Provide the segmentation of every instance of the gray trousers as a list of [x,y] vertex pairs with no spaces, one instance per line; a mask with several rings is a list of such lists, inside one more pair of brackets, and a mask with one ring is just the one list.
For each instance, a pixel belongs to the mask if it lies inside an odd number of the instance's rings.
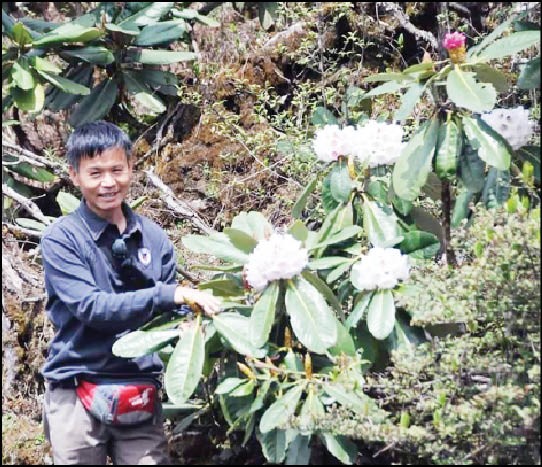
[[161,404],[157,404],[157,412],[154,420],[134,427],[128,426],[111,426],[103,424],[88,413],[77,396],[75,389],[56,388],[52,390],[47,387],[44,397],[43,414],[45,437],[52,445],[54,465],[106,465],[108,454],[114,465],[170,465],[167,441],[164,432]]

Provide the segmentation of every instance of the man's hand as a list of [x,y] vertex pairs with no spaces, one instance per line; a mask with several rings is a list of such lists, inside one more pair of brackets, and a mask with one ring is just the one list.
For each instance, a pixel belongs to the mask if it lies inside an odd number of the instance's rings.
[[174,299],[176,304],[180,304],[185,303],[189,305],[199,305],[207,315],[213,315],[221,310],[221,302],[219,298],[215,297],[209,293],[200,290],[178,285],[176,289]]

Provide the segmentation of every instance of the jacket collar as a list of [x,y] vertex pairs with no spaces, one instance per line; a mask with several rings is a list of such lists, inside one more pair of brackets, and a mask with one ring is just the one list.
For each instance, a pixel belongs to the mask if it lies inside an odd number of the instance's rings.
[[[84,223],[87,227],[94,241],[97,241],[110,223],[105,219],[99,216],[88,207],[84,199],[83,198],[77,211]],[[141,223],[133,211],[126,202],[122,202],[122,209],[127,221],[127,227],[124,233],[120,233],[125,236],[129,236],[136,231],[142,232]]]

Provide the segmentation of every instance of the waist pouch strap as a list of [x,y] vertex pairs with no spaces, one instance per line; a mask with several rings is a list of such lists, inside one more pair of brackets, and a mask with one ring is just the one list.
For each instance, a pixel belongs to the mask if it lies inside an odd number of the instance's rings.
[[84,407],[90,414],[103,423],[109,425],[136,425],[150,420],[154,417],[157,395],[157,389],[154,383],[147,381],[121,381],[109,380],[105,382],[92,382],[79,379],[76,392]]

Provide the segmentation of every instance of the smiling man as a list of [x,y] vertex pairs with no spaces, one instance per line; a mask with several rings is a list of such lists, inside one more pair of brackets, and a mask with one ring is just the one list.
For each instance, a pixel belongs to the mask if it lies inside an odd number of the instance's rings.
[[47,439],[51,442],[55,465],[106,465],[108,455],[115,465],[136,465],[169,464],[159,393],[162,363],[157,354],[136,358],[123,358],[113,355],[112,346],[119,336],[135,329],[162,312],[178,310],[183,303],[196,303],[209,315],[219,311],[219,300],[207,293],[179,285],[176,279],[176,262],[174,246],[160,227],[149,219],[133,212],[125,202],[132,178],[131,143],[127,135],[115,125],[104,121],[84,124],[72,133],[67,144],[67,155],[71,180],[80,190],[83,198],[77,210],[53,223],[44,233],[41,243],[47,298],[46,313],[56,329],[42,373],[46,381],[44,400],[44,426]]

